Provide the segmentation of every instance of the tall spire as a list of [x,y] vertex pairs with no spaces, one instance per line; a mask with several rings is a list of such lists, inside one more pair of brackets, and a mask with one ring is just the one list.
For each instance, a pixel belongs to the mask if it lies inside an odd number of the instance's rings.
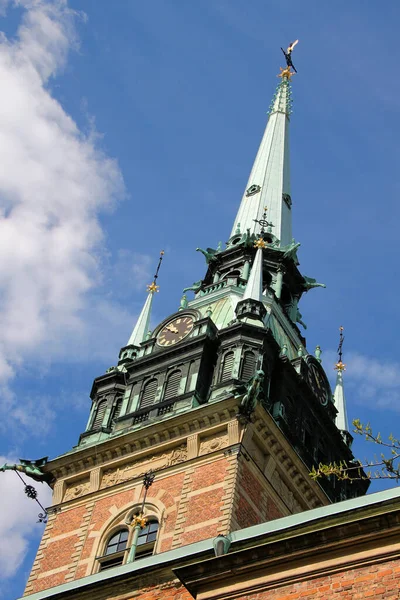
[[149,329],[153,297],[154,293],[159,292],[159,287],[156,283],[164,253],[164,251],[161,251],[159,260],[155,275],[151,284],[147,286],[148,295],[144,305],[135,326],[129,339],[127,345],[139,346],[145,339]]
[[268,208],[268,214],[275,226],[274,234],[281,242],[282,246],[290,244],[292,240],[291,195],[290,186],[289,143],[289,125],[291,110],[291,88],[290,79],[294,75],[289,66],[282,70],[279,76],[281,80],[276,90],[269,112],[269,119],[236,217],[232,229],[231,236],[233,236],[239,224],[241,232],[245,232],[248,228],[254,234],[256,225],[255,221],[261,218],[264,207]]
[[346,365],[342,361],[343,350],[342,350],[344,338],[343,333],[344,327],[339,327],[340,334],[340,338],[338,350],[338,361],[335,365],[335,369],[337,372],[336,384],[334,394],[334,400],[336,408],[338,411],[336,418],[336,427],[343,432],[348,432],[348,423],[344,388],[343,377],[343,373],[346,369]]

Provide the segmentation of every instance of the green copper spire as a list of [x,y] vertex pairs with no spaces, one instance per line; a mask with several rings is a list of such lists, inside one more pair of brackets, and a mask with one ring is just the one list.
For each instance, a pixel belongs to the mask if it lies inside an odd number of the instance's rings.
[[289,151],[289,125],[291,110],[291,87],[290,80],[294,73],[288,68],[282,69],[279,76],[281,80],[276,90],[269,112],[269,119],[236,217],[232,229],[231,236],[233,236],[239,223],[241,231],[249,229],[251,233],[255,233],[256,220],[260,220],[265,206],[268,210],[269,219],[275,224],[274,233],[284,247],[292,242],[292,229]]
[[144,305],[135,326],[129,339],[127,345],[139,346],[146,338],[149,328],[151,313],[152,302],[154,293],[159,292],[159,287],[156,283],[164,253],[165,252],[161,250],[158,266],[152,283],[147,286],[148,295]]
[[336,418],[336,425],[340,431],[349,432],[344,389],[343,377],[343,373],[346,369],[346,365],[342,361],[342,349],[344,338],[343,333],[344,327],[339,327],[340,334],[340,338],[338,350],[338,361],[335,365],[335,369],[337,372],[336,384],[334,394],[334,398],[335,406],[338,411]]

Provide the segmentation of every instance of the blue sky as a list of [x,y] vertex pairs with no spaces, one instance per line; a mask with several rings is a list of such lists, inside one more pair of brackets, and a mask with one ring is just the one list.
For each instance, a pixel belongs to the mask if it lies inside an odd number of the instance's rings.
[[[339,325],[345,325],[346,386],[349,416],[372,422],[384,435],[390,433],[400,414],[400,369],[397,319],[399,290],[398,243],[400,175],[398,160],[399,121],[398,40],[399,5],[394,1],[380,4],[340,0],[334,3],[263,0],[152,0],[108,3],[104,0],[0,0],[2,38],[0,42],[0,145],[3,167],[0,171],[0,313],[1,456],[7,459],[61,454],[75,444],[86,423],[92,380],[117,361],[119,348],[127,342],[162,248],[166,252],[154,305],[154,325],[178,308],[181,290],[203,276],[205,265],[195,247],[213,246],[227,239],[266,121],[266,112],[278,81],[276,75],[283,64],[280,47],[299,37],[294,60],[299,73],[293,80],[294,111],[291,122],[291,162],[294,236],[302,245],[299,252],[301,272],[326,283],[328,288],[312,290],[300,303],[310,352],[320,343],[326,368],[331,378]],[[0,474],[0,536],[8,541],[7,554],[0,551],[3,599],[21,595],[43,528],[35,523],[36,506],[23,495],[22,486],[13,473]],[[372,448],[359,440],[354,447],[359,458],[372,454]],[[43,501],[49,500],[44,487],[38,487]]]

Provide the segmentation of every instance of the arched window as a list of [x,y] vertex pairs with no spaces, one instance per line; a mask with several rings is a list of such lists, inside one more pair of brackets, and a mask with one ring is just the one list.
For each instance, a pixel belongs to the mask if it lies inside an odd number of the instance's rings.
[[239,277],[240,275],[240,270],[236,269],[224,274],[222,277],[222,279],[232,278]]
[[232,377],[232,373],[234,360],[234,352],[232,351],[226,353],[223,359],[223,362],[221,371],[220,382],[228,380]]
[[166,386],[165,388],[163,400],[166,400],[174,397],[178,395],[179,387],[181,379],[181,372],[179,369],[172,372],[168,375]]
[[143,389],[139,408],[146,408],[154,403],[158,384],[156,379],[152,379],[145,384]]
[[157,520],[153,518],[149,519],[145,528],[141,529],[139,534],[135,558],[137,559],[146,557],[153,554],[155,544],[159,527],[159,524]]
[[241,377],[244,381],[248,381],[254,375],[256,362],[256,358],[254,353],[250,351],[246,351],[244,354],[243,359],[241,371]]
[[104,400],[99,401],[97,407],[94,419],[92,425],[92,429],[96,429],[100,427],[101,427],[105,414],[107,403],[106,399],[102,399]]
[[122,528],[111,536],[108,541],[105,548],[103,557],[100,557],[100,571],[123,564],[125,556],[125,551],[127,547],[129,533],[127,528]]

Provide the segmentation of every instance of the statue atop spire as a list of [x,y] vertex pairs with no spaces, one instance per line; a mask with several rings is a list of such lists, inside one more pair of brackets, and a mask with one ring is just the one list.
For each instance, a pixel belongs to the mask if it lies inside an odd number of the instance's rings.
[[[293,64],[291,56],[293,51],[294,47],[298,44],[299,40],[295,40],[295,41],[290,43],[286,51],[282,48],[281,49],[285,57],[287,66],[287,70],[288,70],[290,74],[290,68],[293,68],[294,72],[297,73],[297,71]],[[283,76],[283,73],[280,75]]]

